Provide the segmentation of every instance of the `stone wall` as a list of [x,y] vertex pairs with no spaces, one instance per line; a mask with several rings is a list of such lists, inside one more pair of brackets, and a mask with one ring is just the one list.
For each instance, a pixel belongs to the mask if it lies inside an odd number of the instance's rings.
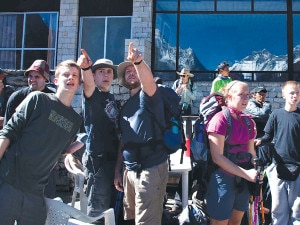
[[[281,82],[248,82],[250,90],[258,86],[265,86],[268,91],[267,100],[271,102],[274,109],[279,108],[284,106],[284,100],[281,93]],[[198,109],[201,99],[209,94],[211,87],[211,82],[203,81],[195,81],[193,85],[197,87],[197,97],[193,104],[192,111],[193,114],[198,114]],[[27,81],[24,76],[24,71],[18,71],[6,70],[5,73],[7,74],[6,78],[8,83],[16,88],[16,90],[24,86],[27,86]],[[110,92],[114,94],[117,101],[120,106],[124,104],[129,97],[129,93],[128,89],[123,87],[119,86],[117,80],[114,80],[113,84]],[[78,89],[78,90],[73,100],[72,105],[77,112],[81,112],[81,97],[82,87]],[[169,81],[164,83],[166,85],[170,87],[173,85],[173,81]],[[53,70],[51,73],[53,78]]]
[[[268,91],[267,100],[271,102],[274,110],[275,109],[280,108],[284,106],[284,99],[282,98],[281,89],[281,84],[283,83],[277,82],[268,82],[270,83],[262,82],[248,82],[249,88],[251,91],[254,87],[261,86],[265,86]],[[201,99],[206,96],[209,95],[211,87],[211,82],[203,81],[196,81],[195,80],[194,85],[196,85],[197,89],[196,99],[193,104],[192,111],[193,114],[198,114],[198,109]],[[118,86],[115,80],[113,87],[112,85],[111,91],[115,96],[116,100],[120,102],[121,106],[129,97],[128,89]],[[173,81],[167,81],[169,82],[164,82],[164,84],[170,87],[172,87],[173,83]]]

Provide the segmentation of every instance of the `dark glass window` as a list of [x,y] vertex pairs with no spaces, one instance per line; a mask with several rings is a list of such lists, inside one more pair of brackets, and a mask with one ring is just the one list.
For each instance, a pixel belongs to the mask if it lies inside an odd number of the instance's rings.
[[35,59],[43,59],[47,61],[51,69],[55,68],[57,38],[58,14],[57,12],[30,12],[26,13],[0,13],[0,67],[4,69],[25,69],[29,67]]
[[[118,64],[124,61],[125,39],[129,39],[131,36],[131,17],[81,17],[79,45],[79,50],[82,48],[86,50],[94,63],[98,58],[108,58],[113,60],[114,64]],[[80,54],[80,52],[77,53]]]
[[291,1],[294,3],[292,3],[293,7],[293,10],[296,11],[300,11],[300,0],[295,0]]
[[294,46],[293,52],[294,58],[294,71],[296,72],[295,75],[297,80],[300,80],[300,14],[296,14],[298,15],[294,15],[293,24],[294,30],[293,28],[294,34],[293,33]]
[[218,0],[217,3],[217,11],[250,11],[251,9],[251,0]]
[[178,9],[178,0],[157,0],[156,3],[156,10],[161,11],[173,11]]
[[254,10],[257,11],[286,11],[286,0],[274,0],[270,1],[266,0],[254,0]]
[[213,11],[214,9],[214,0],[198,1],[200,0],[181,0],[180,3],[180,9],[183,11]]
[[177,31],[176,26],[177,14],[157,14],[156,18],[155,41],[155,48],[154,52],[155,58],[155,64],[154,62],[155,69],[162,70],[176,70],[176,53],[177,55],[176,40],[177,40],[176,35]]
[[[165,7],[159,7],[159,11],[155,14],[156,21],[155,28],[155,45],[152,64],[153,71],[160,74],[164,73],[168,74],[170,80],[174,79],[170,74],[173,72],[179,71],[184,67],[190,68],[195,75],[194,79],[205,80],[212,80],[216,75],[216,67],[222,61],[227,61],[230,65],[231,75],[234,79],[247,80],[276,81],[287,79],[292,79],[293,70],[300,70],[297,65],[298,59],[298,54],[296,50],[300,44],[300,15],[299,8],[300,0],[294,0],[292,3],[285,0],[276,0],[272,1],[262,0],[237,0],[229,1],[225,0],[207,1],[194,1],[183,0],[179,2],[180,9],[171,13],[171,8],[166,6],[174,1],[168,1],[158,0],[159,5],[164,3]],[[291,17],[287,8],[291,3],[295,14]],[[169,32],[163,32],[163,27],[168,27]],[[170,10],[164,14],[163,10]],[[294,39],[293,43],[287,42]],[[294,48],[294,56],[291,53]],[[289,36],[294,33],[293,37]],[[293,23],[293,27],[289,25]]]

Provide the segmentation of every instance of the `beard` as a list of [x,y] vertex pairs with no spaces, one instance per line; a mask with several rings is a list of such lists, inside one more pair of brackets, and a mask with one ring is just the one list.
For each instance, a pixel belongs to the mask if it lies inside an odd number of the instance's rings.
[[132,82],[126,82],[126,86],[131,90],[136,88],[142,85],[140,83],[139,81],[134,81]]

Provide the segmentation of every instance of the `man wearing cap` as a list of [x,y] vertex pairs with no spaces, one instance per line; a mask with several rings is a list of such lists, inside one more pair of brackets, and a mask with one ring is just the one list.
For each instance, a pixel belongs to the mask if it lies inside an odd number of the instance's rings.
[[180,71],[182,72],[177,72],[180,78],[175,81],[172,87],[172,88],[180,97],[180,106],[182,110],[181,113],[183,115],[191,115],[191,107],[192,103],[196,98],[196,90],[191,79],[189,78],[194,77],[194,74],[190,73],[190,69],[184,68]]
[[111,202],[115,190],[113,186],[114,176],[114,169],[117,157],[118,146],[119,142],[117,126],[118,110],[114,96],[109,91],[111,85],[114,79],[117,78],[117,68],[111,60],[103,58],[97,60],[93,65],[89,56],[86,51],[82,49],[82,54],[77,61],[82,70],[83,89],[82,98],[83,115],[85,131],[88,136],[86,143],[86,150],[82,159],[87,180],[87,187],[86,192],[88,199],[88,204],[87,213],[91,216],[95,216],[109,208],[112,207]]
[[216,92],[221,92],[223,87],[227,86],[225,85],[232,81],[231,77],[229,77],[229,64],[225,61],[224,61],[220,63],[217,68],[218,72],[219,73],[217,77],[213,80],[211,89],[211,93]]
[[28,83],[28,87],[25,87],[13,93],[9,98],[7,104],[4,121],[4,125],[7,124],[8,120],[12,117],[12,115],[15,111],[18,105],[25,99],[28,94],[34,91],[40,91],[46,93],[55,93],[55,89],[50,87],[46,86],[47,82],[49,82],[49,67],[48,63],[44,60],[39,59],[34,61],[32,65],[24,72],[24,74],[27,79]]
[[266,100],[267,91],[265,87],[261,86],[260,86],[251,90],[252,97],[249,101],[247,107],[244,112],[246,114],[250,114],[255,122],[256,124],[257,133],[257,137],[261,137],[264,135],[264,131],[263,131],[267,121],[271,113],[272,109],[272,105],[267,101]]
[[3,70],[0,67],[0,129],[2,129],[3,125],[5,112],[6,108],[7,102],[10,96],[14,91],[14,88],[11,86],[6,84],[6,77]]
[[[165,123],[164,116],[164,107],[162,98],[152,73],[149,67],[143,59],[141,52],[134,48],[130,42],[128,52],[127,61],[120,63],[118,69],[118,74],[119,84],[129,89],[130,93],[130,98],[122,107],[120,114],[120,125],[122,145],[122,149],[120,148],[118,160],[115,171],[115,186],[117,190],[124,191],[124,220],[135,220],[135,224],[152,225],[157,225],[161,224],[164,197],[168,178],[168,171],[167,152],[163,143],[159,144],[153,142],[154,138],[158,140],[163,140],[163,134],[160,126],[156,123],[152,123],[153,119],[150,117],[154,116],[163,127]],[[122,182],[122,159],[124,159],[125,169]]]

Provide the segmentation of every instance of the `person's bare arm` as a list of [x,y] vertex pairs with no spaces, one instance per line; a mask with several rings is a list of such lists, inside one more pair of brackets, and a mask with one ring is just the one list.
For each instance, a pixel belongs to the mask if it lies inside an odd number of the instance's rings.
[[251,139],[250,141],[249,139],[248,146],[248,151],[252,156],[252,161],[254,164],[253,159],[256,158],[256,153],[254,145],[255,147],[254,140],[255,139]]
[[1,160],[4,154],[10,143],[10,140],[7,138],[1,138],[0,141],[0,160]]
[[74,142],[70,144],[66,150],[65,154],[66,152],[66,154],[70,154],[75,152],[82,148],[84,145],[84,143],[79,141],[74,141]]
[[114,183],[115,187],[118,191],[122,191],[123,193],[123,162],[122,147],[121,140],[118,148],[118,152],[117,159],[115,167],[115,174]]
[[257,173],[255,169],[246,170],[238,166],[232,162],[226,157],[224,155],[224,150],[225,136],[213,133],[208,134],[209,141],[211,154],[213,162],[215,163],[223,169],[230,173],[246,179],[250,181],[255,182]]
[[137,73],[141,83],[142,90],[149,96],[153,96],[156,90],[157,86],[154,79],[153,80],[153,75],[149,67],[143,59],[142,53],[135,48],[133,48],[133,44],[132,41],[129,45],[128,51],[128,55],[127,60],[128,60],[134,63],[138,63],[141,62],[140,64],[136,65],[134,65],[136,69]]
[[[84,92],[85,96],[88,98],[92,95],[95,89],[95,86],[94,77],[91,69],[87,69],[89,70],[82,70],[82,77]],[[89,56],[85,50],[83,49],[81,49],[82,55],[78,58],[77,63],[82,69],[91,67],[92,66],[92,62]]]

